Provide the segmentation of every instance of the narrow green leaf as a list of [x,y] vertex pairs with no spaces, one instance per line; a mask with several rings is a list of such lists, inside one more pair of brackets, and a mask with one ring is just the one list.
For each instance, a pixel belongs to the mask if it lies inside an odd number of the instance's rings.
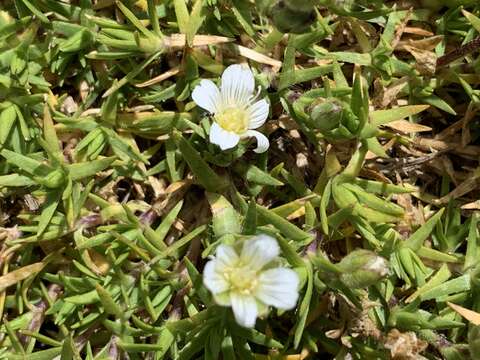
[[14,105],[11,105],[2,111],[0,115],[0,121],[1,125],[0,130],[0,145],[3,145],[7,139],[10,134],[10,132],[17,118],[17,114]]
[[37,236],[40,237],[44,232],[48,226],[59,204],[60,200],[60,194],[56,191],[52,191],[47,194],[46,200],[42,207],[42,212],[39,218]]
[[243,226],[243,234],[246,235],[254,235],[257,227],[257,221],[256,204],[255,199],[251,198],[249,202],[247,212],[244,219]]
[[189,17],[188,24],[186,30],[186,39],[189,46],[193,46],[193,40],[195,36],[202,24],[206,17],[207,12],[204,6],[205,5],[204,0],[195,0],[191,13]]
[[[131,81],[139,74],[152,62],[158,58],[162,52],[158,51],[151,55],[127,74],[127,75],[120,80],[119,81],[115,81],[113,85],[102,95],[102,98],[105,98],[109,96]],[[177,0],[180,1],[185,1],[183,0]]]
[[28,0],[21,0],[22,3],[39,19],[44,23],[49,24],[50,22],[50,20],[40,11]]
[[478,33],[480,33],[480,18],[469,12],[464,9],[462,9],[462,12],[463,14],[468,20]]
[[392,109],[384,110],[379,110],[373,111],[370,115],[371,123],[376,126],[383,125],[393,121],[400,120],[405,118],[419,113],[429,108],[431,105],[409,105]]
[[444,208],[442,208],[434,215],[423,225],[412,234],[408,239],[404,241],[402,245],[416,251],[420,249],[424,242],[431,233],[440,219],[444,211]]
[[177,21],[180,32],[184,34],[187,34],[189,29],[188,30],[190,16],[188,10],[185,0],[173,0],[174,7]]
[[70,164],[66,167],[73,182],[74,181],[82,179],[93,176],[106,169],[115,161],[116,157],[106,157],[106,158],[95,160],[89,162],[77,163]]
[[176,219],[183,205],[183,199],[175,205],[169,213],[165,216],[160,224],[155,231],[155,232],[158,237],[155,242],[153,242],[156,247],[161,250],[165,249],[165,245],[163,241],[168,233],[168,232]]
[[14,165],[32,175],[40,177],[45,177],[53,170],[49,166],[45,165],[38,161],[30,157],[25,156],[21,154],[16,153],[6,149],[3,149],[0,153],[4,158],[6,158],[8,162],[14,164]]
[[441,296],[448,295],[465,291],[469,291],[471,286],[470,281],[470,274],[465,275],[461,276],[448,281],[442,283],[432,288],[420,295],[420,300],[424,301],[441,297]]
[[155,35],[150,31],[149,31],[135,15],[120,1],[116,0],[116,4],[120,10],[131,23],[141,32],[146,36],[149,37]]
[[180,151],[184,159],[187,163],[198,181],[207,191],[214,192],[222,190],[227,186],[227,182],[215,173],[205,161],[195,148],[182,136],[180,132],[173,130],[172,136]]
[[294,347],[298,348],[302,339],[307,318],[309,313],[310,303],[312,298],[313,292],[313,272],[311,264],[307,263],[306,270],[307,268],[307,287],[301,303],[299,310],[299,318],[297,322],[295,327],[294,342]]
[[257,213],[260,219],[264,223],[271,224],[277,228],[281,232],[289,239],[297,241],[304,241],[312,238],[312,235],[302,230],[287,220],[276,214],[270,210],[260,205],[257,205]]

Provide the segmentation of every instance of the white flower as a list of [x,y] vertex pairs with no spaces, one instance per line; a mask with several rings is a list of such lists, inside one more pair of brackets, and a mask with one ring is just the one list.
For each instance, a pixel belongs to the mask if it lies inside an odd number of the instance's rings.
[[231,306],[237,323],[245,327],[254,327],[257,316],[266,312],[268,306],[273,306],[279,309],[286,310],[292,309],[296,306],[298,295],[299,278],[295,271],[281,267],[274,268],[266,266],[278,257],[280,251],[277,241],[272,237],[265,235],[258,235],[245,242],[239,254],[234,247],[227,245],[218,246],[215,257],[207,263],[204,269],[203,277],[205,286],[212,292],[215,300],[221,306]]
[[269,142],[266,136],[255,130],[264,124],[268,116],[269,110],[269,103],[264,99],[255,102],[254,90],[255,84],[253,73],[249,68],[236,64],[226,68],[222,75],[220,90],[212,81],[203,79],[192,93],[192,97],[196,104],[209,112],[213,115],[214,122],[211,127],[209,137],[211,142],[218,145],[223,150],[229,149],[236,146],[241,138],[252,137],[257,138],[257,147],[254,151],[258,153],[265,152],[269,146]]

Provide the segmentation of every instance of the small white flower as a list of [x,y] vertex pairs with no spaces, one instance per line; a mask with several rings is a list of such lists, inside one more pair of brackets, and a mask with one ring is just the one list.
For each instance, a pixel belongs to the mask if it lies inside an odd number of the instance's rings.
[[252,71],[247,67],[236,64],[226,68],[222,75],[220,90],[211,80],[202,80],[192,93],[192,97],[196,104],[209,112],[213,115],[214,122],[211,127],[209,137],[211,142],[218,145],[223,150],[229,149],[236,146],[241,138],[252,137],[257,138],[257,147],[254,151],[258,153],[265,152],[269,146],[269,142],[266,136],[255,130],[264,124],[268,116],[269,110],[269,103],[264,99],[257,101],[254,92],[255,83]]
[[299,278],[295,271],[281,267],[272,268],[267,266],[278,257],[280,251],[277,241],[272,237],[262,234],[244,242],[240,254],[230,245],[219,245],[215,256],[205,266],[203,276],[205,286],[211,291],[217,304],[224,306],[231,306],[237,323],[245,327],[254,327],[257,316],[266,312],[268,306],[273,306],[279,309],[286,310],[292,309],[296,306],[298,295]]

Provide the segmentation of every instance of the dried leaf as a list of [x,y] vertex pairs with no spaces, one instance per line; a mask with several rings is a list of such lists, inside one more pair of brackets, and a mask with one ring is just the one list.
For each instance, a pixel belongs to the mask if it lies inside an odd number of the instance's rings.
[[447,301],[447,305],[471,323],[475,325],[480,325],[480,313],[473,311]]
[[0,292],[4,291],[7,288],[33,275],[35,275],[42,270],[46,263],[40,262],[36,262],[38,263],[31,264],[10,272],[5,275],[0,276]]

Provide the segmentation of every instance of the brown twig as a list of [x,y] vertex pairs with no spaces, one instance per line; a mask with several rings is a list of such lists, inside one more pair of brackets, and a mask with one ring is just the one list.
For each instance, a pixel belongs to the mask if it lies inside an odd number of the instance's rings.
[[464,45],[459,47],[443,56],[437,59],[437,69],[446,65],[473,52],[480,48],[480,36]]

